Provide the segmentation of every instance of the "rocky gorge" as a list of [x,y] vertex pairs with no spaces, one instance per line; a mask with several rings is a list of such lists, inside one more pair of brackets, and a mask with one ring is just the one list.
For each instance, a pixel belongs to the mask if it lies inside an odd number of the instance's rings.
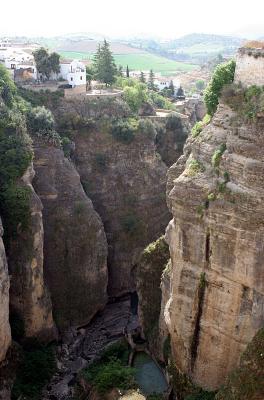
[[[6,207],[10,187],[16,189],[16,201],[27,199],[26,225],[16,224],[14,233],[9,227],[10,209],[1,208],[5,236],[0,241],[0,399],[9,400],[11,387],[14,383],[13,397],[17,398],[22,384],[19,379],[10,383],[6,377],[12,365],[11,336],[13,340],[12,352],[17,341],[25,353],[21,357],[16,349],[18,369],[36,339],[45,346],[43,352],[50,351],[50,343],[57,341],[56,351],[57,363],[40,399],[71,399],[75,394],[75,385],[79,383],[86,396],[90,389],[82,379],[81,371],[96,360],[103,348],[121,337],[135,337],[160,363],[173,389],[171,396],[178,400],[206,398],[222,400],[224,392],[216,393],[238,366],[254,364],[257,377],[252,378],[256,384],[242,399],[261,400],[264,388],[259,383],[263,376],[261,355],[257,352],[258,362],[251,361],[255,351],[249,352],[251,342],[263,346],[261,332],[264,325],[263,227],[262,208],[263,130],[262,89],[257,89],[259,80],[243,83],[243,67],[233,83],[223,87],[215,113],[190,131],[191,124],[205,116],[202,102],[188,102],[185,115],[171,112],[167,117],[148,116],[134,117],[123,100],[90,102],[86,99],[65,99],[58,95],[24,93],[24,98],[33,104],[33,111],[29,111],[28,131],[23,127],[23,146],[31,149],[33,155],[21,174],[0,194]],[[48,119],[51,126],[44,132],[35,128]],[[232,392],[233,382],[223,390]],[[10,107],[2,100],[2,108]],[[246,353],[247,361],[243,361],[242,353]],[[7,162],[3,151],[1,159]],[[226,397],[233,400],[240,397]]]

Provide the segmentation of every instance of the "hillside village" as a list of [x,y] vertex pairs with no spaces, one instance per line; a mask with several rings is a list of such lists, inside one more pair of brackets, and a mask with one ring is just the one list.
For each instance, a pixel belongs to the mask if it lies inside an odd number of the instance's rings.
[[[48,78],[38,70],[34,56],[34,52],[40,47],[36,44],[18,43],[3,39],[0,42],[0,63],[6,67],[14,81],[20,85],[29,85],[32,90],[40,90],[44,89],[55,90],[62,87],[66,96],[71,96],[87,95],[94,96],[121,95],[122,91],[109,88],[106,91],[103,84],[95,79],[88,82],[87,79],[86,68],[91,66],[91,61],[87,61],[75,59],[66,59],[60,56],[58,72],[52,72]],[[142,70],[144,71],[134,70],[129,71],[127,65],[127,70],[123,70],[121,74],[125,77],[148,83],[152,79],[155,90],[166,95],[166,91],[172,88],[173,92],[170,100],[177,99],[178,90],[180,90],[178,100],[181,101],[185,98],[182,90],[180,81],[176,76],[168,77],[162,76],[160,72],[156,72],[151,79],[151,71]],[[199,99],[199,91],[198,93],[191,96]]]

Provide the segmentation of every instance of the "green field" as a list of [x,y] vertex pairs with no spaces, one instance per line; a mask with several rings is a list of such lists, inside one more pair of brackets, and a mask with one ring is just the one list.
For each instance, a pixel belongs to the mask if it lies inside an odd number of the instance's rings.
[[[164,75],[172,75],[177,72],[190,71],[197,68],[197,66],[192,64],[187,64],[180,62],[173,61],[163,57],[154,55],[149,53],[140,53],[136,54],[113,54],[117,65],[121,65],[125,68],[128,64],[130,70],[138,70],[147,71],[151,69],[155,72],[160,72]],[[61,55],[66,58],[74,58],[90,60],[92,59],[92,53],[77,52],[71,51],[60,51]]]

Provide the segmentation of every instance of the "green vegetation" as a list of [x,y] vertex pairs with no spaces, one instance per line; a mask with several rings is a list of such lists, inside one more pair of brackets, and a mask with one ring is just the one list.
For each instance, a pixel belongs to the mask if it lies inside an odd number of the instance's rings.
[[183,399],[185,400],[214,400],[215,398],[215,392],[209,392],[201,390],[200,392],[196,394],[188,395],[188,396]]
[[[187,72],[192,70],[197,69],[197,65],[174,61],[161,56],[140,52],[142,53],[122,54],[113,54],[116,65],[122,65],[124,66],[128,65],[130,70],[148,71],[152,68],[154,72],[161,72],[162,74],[167,76],[175,74],[177,72]],[[66,58],[88,59],[92,59],[93,56],[91,52],[60,51],[61,55]]]
[[16,400],[22,398],[26,400],[37,400],[41,399],[41,392],[46,383],[48,383],[50,379],[56,370],[56,365],[53,347],[49,346],[45,346],[34,340],[28,341],[24,346],[21,365],[18,367],[17,376],[12,389],[12,399]]
[[168,335],[165,340],[163,344],[163,355],[166,365],[168,362],[169,358],[171,354],[171,339],[170,335]]
[[197,90],[202,91],[205,87],[205,81],[201,79],[200,79],[196,81],[195,85]]
[[199,283],[199,287],[200,289],[204,289],[206,286],[206,276],[204,272],[203,271],[200,275]]
[[132,112],[137,113],[142,105],[146,102],[148,101],[148,97],[147,88],[145,84],[138,82],[134,82],[136,83],[132,86],[124,86],[123,91],[124,89],[124,99],[132,110]]
[[175,112],[174,114],[173,112],[169,114],[166,119],[166,129],[169,130],[173,131],[181,127],[182,121],[181,123],[181,119]]
[[216,111],[219,100],[220,95],[224,85],[232,83],[234,79],[235,65],[235,61],[230,61],[226,63],[218,65],[215,70],[210,82],[205,91],[204,99],[207,109],[207,113],[212,116]]
[[99,43],[98,48],[93,60],[94,77],[99,81],[107,85],[111,85],[114,83],[117,73],[117,67],[116,67],[109,43],[105,39],[101,47]]
[[124,94],[123,97],[129,106],[133,113],[137,114],[141,106],[148,103],[155,107],[166,109],[174,109],[173,104],[166,98],[161,94],[157,93],[156,91],[150,90],[146,84],[132,78],[124,78],[118,77],[116,81],[115,86],[124,90]]
[[137,133],[138,127],[138,120],[134,118],[131,118],[127,119],[118,119],[113,121],[111,125],[111,129],[110,132],[113,137],[117,140],[125,144],[129,144],[133,141],[136,131]]
[[[174,392],[177,393],[177,398],[180,400],[192,399],[193,400],[214,400],[214,393],[205,392],[200,388],[194,385],[186,374],[180,372],[175,365],[171,360],[169,360],[168,367],[168,371],[171,378],[171,382]],[[204,396],[210,396],[212,397],[201,397]]]
[[202,121],[198,121],[193,127],[191,131],[191,133],[194,138],[197,137],[201,133],[205,126],[209,124],[211,120],[211,116],[208,114],[206,114],[203,119]]
[[231,107],[234,111],[238,112],[239,116],[244,119],[248,121],[255,121],[257,117],[262,115],[264,111],[264,87],[254,85],[247,88],[243,88],[242,86],[234,84],[225,86],[222,92],[222,98],[223,102]]
[[102,172],[107,170],[107,159],[106,155],[101,153],[97,153],[96,155],[95,153],[95,165],[98,170]]
[[18,231],[22,231],[27,229],[30,212],[29,207],[30,189],[18,183],[19,178],[24,174],[32,159],[32,152],[31,143],[26,130],[26,115],[27,106],[23,100],[17,96],[16,88],[13,83],[4,67],[0,65],[0,112],[1,116],[0,123],[0,212],[3,222],[5,233],[4,237],[8,246],[8,241],[11,237],[15,237]]
[[142,233],[144,229],[142,223],[138,217],[131,211],[126,215],[121,218],[121,224],[123,231],[127,234],[132,238],[136,238],[140,236]]
[[49,79],[52,73],[59,73],[60,71],[60,55],[54,52],[50,54],[48,52],[45,48],[41,47],[33,52],[34,57],[36,64],[38,72],[48,79]]
[[234,371],[230,375],[226,385],[219,391],[215,398],[217,400],[259,400],[263,398],[264,394],[264,330],[262,327],[248,346],[241,358],[239,367]]
[[48,142],[49,142],[55,145],[60,145],[60,138],[59,134],[55,130],[55,122],[52,113],[43,106],[38,106],[29,110],[27,117],[27,124],[29,133],[37,136]]
[[92,365],[82,372],[82,376],[86,381],[94,386],[100,394],[104,394],[109,390],[113,388],[126,389],[135,388],[134,372],[135,373],[134,369],[127,366],[129,351],[128,345],[125,341],[120,341],[108,347],[102,354],[100,360],[93,363]]
[[219,148],[214,151],[211,161],[212,165],[214,168],[218,168],[221,161],[222,156],[226,149],[226,144],[222,143]]
[[204,171],[204,166],[198,161],[194,159],[192,159],[187,162],[185,173],[186,176],[192,177],[198,174],[199,173]]

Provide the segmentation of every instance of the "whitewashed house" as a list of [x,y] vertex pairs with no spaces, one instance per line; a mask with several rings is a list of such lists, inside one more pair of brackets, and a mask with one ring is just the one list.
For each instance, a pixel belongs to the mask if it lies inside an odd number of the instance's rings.
[[77,60],[66,62],[68,61],[62,61],[60,64],[60,73],[58,74],[58,78],[62,78],[67,81],[69,82],[67,83],[73,87],[71,88],[77,87],[75,86],[85,85],[86,87],[86,69],[84,63],[81,62]]
[[27,77],[33,80],[37,79],[37,70],[35,64],[33,55],[23,50],[24,49],[10,47],[5,45],[5,43],[0,43],[0,61],[8,70],[13,78],[14,78],[16,71],[27,71]]

